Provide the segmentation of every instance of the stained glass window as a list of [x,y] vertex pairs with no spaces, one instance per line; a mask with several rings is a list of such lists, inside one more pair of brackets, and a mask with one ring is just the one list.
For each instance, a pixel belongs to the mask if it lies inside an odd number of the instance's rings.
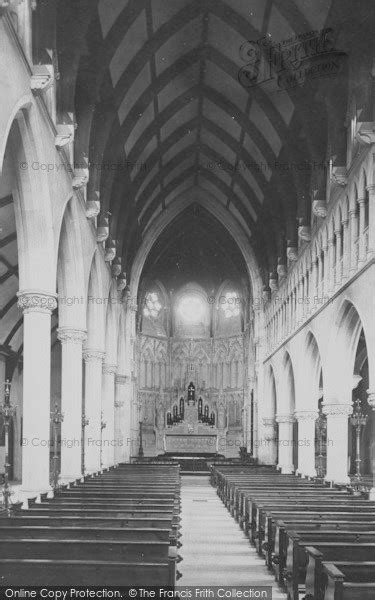
[[223,311],[226,318],[235,317],[240,315],[240,299],[237,293],[233,291],[227,291],[220,299],[220,306]]
[[144,309],[143,312],[146,317],[157,318],[159,315],[162,308],[159,298],[158,294],[155,292],[149,292],[146,296]]

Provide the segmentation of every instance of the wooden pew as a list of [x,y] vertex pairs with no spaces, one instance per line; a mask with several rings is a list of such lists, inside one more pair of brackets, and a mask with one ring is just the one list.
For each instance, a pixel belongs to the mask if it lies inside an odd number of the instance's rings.
[[9,525],[15,527],[47,527],[51,528],[66,527],[71,528],[75,527],[82,528],[100,528],[104,529],[108,528],[135,529],[166,529],[170,531],[170,536],[171,544],[176,545],[177,541],[180,536],[178,529],[178,525],[173,525],[171,518],[136,517],[121,519],[106,516],[100,517],[90,517],[83,515],[79,517],[68,516],[62,517],[58,515],[54,516],[37,516],[27,511],[22,511],[10,517],[4,516],[0,518],[0,527]]
[[76,586],[139,586],[152,585],[157,586],[174,585],[171,566],[169,563],[141,562],[143,563],[126,562],[75,560],[69,559],[65,560],[33,559],[0,559],[0,574],[2,586],[66,586],[70,588]]
[[318,535],[313,539],[309,538],[305,540],[296,535],[290,534],[286,562],[286,566],[283,572],[283,576],[289,596],[293,600],[298,600],[300,591],[313,595],[314,600],[323,600],[321,595],[323,576],[322,562],[346,561],[349,557],[355,561],[375,561],[375,535],[373,542],[358,542],[352,543],[341,541],[339,535],[327,541],[321,541]]
[[252,506],[252,512],[250,516],[250,539],[256,544],[260,553],[262,544],[264,540],[266,525],[267,515],[270,511],[282,518],[282,509],[288,509],[289,512],[294,509],[300,513],[306,513],[315,512],[321,515],[328,513],[335,517],[341,514],[339,513],[356,514],[359,512],[367,514],[369,520],[375,519],[375,504],[367,501],[360,503],[353,504],[350,499],[346,500],[334,501],[329,500],[325,501],[323,496],[323,498],[304,500],[289,500],[284,501],[281,497],[278,503],[264,500],[257,502],[253,501]]
[[[352,496],[345,491],[333,490],[325,486],[300,483],[295,479],[263,476],[255,473],[251,476],[247,473],[227,475],[215,472],[214,479],[218,487],[218,492],[233,515],[251,529],[251,539],[258,544],[258,550],[262,549],[261,543],[263,533],[266,542],[263,546],[270,567],[272,552],[277,554],[279,548],[272,545],[280,540],[280,531],[285,535],[287,551],[281,552],[281,561],[280,568],[286,580],[289,597],[298,600],[298,593],[305,582],[304,571],[306,566],[305,549],[308,544],[314,543],[316,553],[325,548],[318,560],[316,555],[309,559],[306,580],[306,593],[312,592],[307,583],[313,572],[315,584],[312,588],[313,598],[317,599],[317,591],[322,579],[322,558],[330,560],[333,555],[336,560],[348,558],[348,552],[351,559],[357,555],[364,559],[367,551],[373,552],[369,559],[375,559],[375,504]],[[275,520],[289,514],[292,528],[297,517],[301,524],[298,533],[291,533],[289,529],[275,526]],[[318,529],[317,524],[327,517],[334,529],[325,527]],[[368,520],[372,521],[372,526],[366,527]],[[346,523],[350,523],[348,529],[344,529]],[[286,567],[281,563],[285,557]],[[302,528],[307,521],[309,526]],[[339,543],[334,542],[339,539]]]
[[96,539],[51,539],[47,537],[43,539],[32,539],[28,538],[0,540],[0,559],[15,558],[20,559],[24,558],[60,560],[92,560],[122,562],[150,562],[158,563],[168,561],[169,541],[147,541],[130,540],[126,541],[116,540],[100,540],[100,544]]
[[28,510],[20,510],[10,517],[0,517],[0,575],[3,585],[69,585],[174,585],[179,574],[176,570],[178,541],[180,480],[178,465],[171,468],[148,467],[127,467],[112,469],[98,476],[75,481],[72,485],[61,487],[54,499],[49,499],[43,494],[41,503],[30,501]]
[[373,600],[375,597],[375,562],[349,562],[336,562],[335,563],[323,562],[323,576],[324,586],[323,595],[324,600]]
[[[337,519],[323,518],[316,519],[314,515],[307,514],[304,519],[291,513],[284,516],[283,520],[278,519],[277,515],[267,514],[265,532],[265,536],[262,548],[266,556],[266,565],[272,569],[275,562],[280,563],[280,553],[286,557],[286,531],[293,530],[299,533],[306,531],[316,532],[325,531],[349,531],[361,533],[362,532],[375,532],[375,521],[368,521],[365,514],[361,520],[361,515],[348,515],[342,514],[338,515]],[[329,514],[323,516],[329,518]]]
[[0,539],[33,539],[74,540],[83,540],[87,539],[112,541],[137,541],[170,542],[170,533],[169,529],[143,528],[102,528],[82,527],[51,527],[51,525],[39,526],[27,526],[23,525],[13,526],[6,526],[0,525]]

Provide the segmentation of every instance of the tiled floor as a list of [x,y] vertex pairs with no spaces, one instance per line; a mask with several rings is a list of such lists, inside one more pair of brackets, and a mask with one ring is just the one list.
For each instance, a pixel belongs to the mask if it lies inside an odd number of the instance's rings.
[[258,556],[246,537],[217,495],[215,489],[210,485],[208,477],[196,476],[183,476],[181,493],[182,507],[182,546],[179,551],[184,560],[177,566],[183,577],[178,581],[178,585],[183,586],[235,585],[240,586],[273,586],[273,600],[281,600],[286,598],[286,594],[281,592],[274,579],[265,566],[263,560]]

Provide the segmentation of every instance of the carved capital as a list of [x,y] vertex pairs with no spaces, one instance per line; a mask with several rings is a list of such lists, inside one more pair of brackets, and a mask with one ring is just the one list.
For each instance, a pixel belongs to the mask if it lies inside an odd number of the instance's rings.
[[359,126],[358,130],[355,136],[357,142],[364,146],[368,146],[375,143],[375,122],[363,122],[358,124]]
[[318,412],[316,411],[300,410],[302,411],[295,411],[294,415],[297,421],[315,421],[318,417]]
[[105,242],[109,235],[109,227],[101,226],[97,228],[97,230],[96,239],[98,243]]
[[104,258],[105,262],[111,262],[116,256],[116,247],[112,246],[109,247],[105,249],[105,254]]
[[269,287],[271,290],[271,292],[277,291],[278,289],[278,281],[276,277],[271,274],[269,278]]
[[73,139],[73,135],[71,133],[67,134],[63,134],[55,136],[55,146],[57,150],[60,150],[65,146],[70,143]]
[[332,417],[347,417],[352,414],[353,408],[351,404],[331,403],[323,403],[323,411],[325,415]]
[[122,291],[126,288],[127,284],[127,280],[126,275],[125,273],[120,273],[120,276],[118,277],[117,284],[117,289],[118,291]]
[[86,363],[87,362],[95,362],[102,363],[105,357],[105,353],[99,350],[91,349],[85,349],[83,353],[83,357]]
[[57,302],[55,294],[51,294],[35,291],[29,291],[25,292],[21,291],[17,293],[18,299],[18,307],[22,310],[25,315],[31,312],[37,312],[47,314],[51,314],[57,307]]
[[375,391],[367,390],[368,399],[367,399],[369,406],[373,409],[371,410],[375,410]]
[[281,415],[276,415],[276,422],[280,424],[285,423],[294,423],[295,419],[293,414],[283,414],[285,415],[279,414]]
[[309,242],[310,240],[311,242],[311,230],[310,226],[304,226],[302,225],[298,227],[298,235],[301,240]]
[[112,267],[112,274],[114,277],[118,277],[121,273],[122,269],[122,262],[121,257],[116,257],[113,262]]
[[114,403],[114,407],[118,409],[123,407],[124,406],[124,402],[122,401],[115,400]]
[[69,328],[59,328],[57,334],[58,332],[58,338],[61,343],[71,343],[78,344],[82,345],[83,341],[87,338],[86,331],[77,329]]
[[117,372],[117,365],[104,363],[103,366],[102,373],[108,375],[115,375]]
[[298,257],[298,251],[297,247],[293,246],[289,246],[287,249],[287,257],[290,261],[294,262],[297,261]]
[[75,170],[74,175],[72,182],[72,186],[74,190],[76,190],[80,189],[86,185],[87,185],[89,178],[89,169],[87,168],[80,168]]
[[136,313],[138,310],[138,305],[136,299],[132,298],[129,297],[127,304],[127,309],[131,312],[132,312]]
[[348,180],[346,167],[344,166],[335,166],[337,167],[332,167],[332,182],[340,186],[345,187],[347,184]]
[[89,219],[96,218],[100,211],[100,201],[98,200],[90,200],[86,202],[86,218]]
[[46,91],[51,85],[53,81],[51,67],[46,65],[36,65],[31,76],[30,81],[30,87],[33,93],[36,94]]
[[278,264],[277,269],[277,271],[279,278],[285,278],[287,274],[287,268],[285,264]]
[[327,216],[327,205],[325,200],[313,200],[312,205],[312,210],[313,212],[317,217],[324,218]]
[[100,215],[98,219],[97,229],[96,236],[97,242],[100,243],[106,241],[109,235],[109,220],[107,216]]
[[262,422],[264,426],[265,427],[272,428],[274,429],[276,425],[276,422],[274,418],[264,418],[263,417]]
[[121,375],[116,375],[115,379],[115,383],[119,385],[124,385],[130,382],[130,378],[129,376]]

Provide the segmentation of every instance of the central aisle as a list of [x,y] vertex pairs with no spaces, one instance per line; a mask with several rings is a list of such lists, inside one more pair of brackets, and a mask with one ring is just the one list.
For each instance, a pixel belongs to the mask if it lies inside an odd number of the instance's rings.
[[183,577],[178,581],[179,586],[191,585],[202,586],[216,585],[231,586],[273,586],[273,599],[286,599],[286,595],[280,591],[273,577],[268,571],[262,559],[258,556],[245,535],[217,495],[216,490],[210,485],[208,477],[196,476],[182,476],[181,494],[182,542],[182,547],[179,552],[184,560],[177,566]]

